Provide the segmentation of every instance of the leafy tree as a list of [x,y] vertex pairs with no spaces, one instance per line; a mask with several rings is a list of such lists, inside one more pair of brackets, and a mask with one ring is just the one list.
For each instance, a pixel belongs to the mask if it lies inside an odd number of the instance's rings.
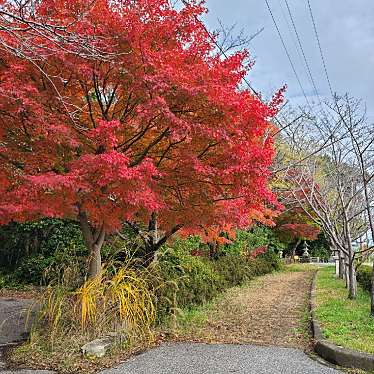
[[304,211],[300,208],[293,208],[286,210],[282,213],[276,218],[276,226],[274,230],[281,241],[288,244],[293,244],[292,249],[292,256],[294,256],[297,248],[302,240],[316,240],[320,232],[320,228],[316,222],[312,221]]
[[0,194],[0,223],[32,221],[42,217],[66,218],[78,221],[90,253],[89,274],[95,276],[101,269],[101,249],[108,233],[116,231],[126,222],[136,230],[148,226],[149,262],[159,246],[181,228],[191,233],[212,225],[223,226],[229,222],[238,227],[246,227],[253,218],[275,203],[275,197],[268,189],[267,182],[274,152],[270,121],[282,99],[282,89],[267,106],[248,91],[239,88],[247,69],[247,51],[241,51],[225,58],[216,54],[214,42],[199,19],[206,10],[200,1],[192,1],[179,10],[172,8],[167,0],[112,1],[100,0],[87,4],[85,0],[64,1],[46,0],[25,3],[20,10],[18,2],[0,1],[0,8],[9,15],[0,19],[0,96]]

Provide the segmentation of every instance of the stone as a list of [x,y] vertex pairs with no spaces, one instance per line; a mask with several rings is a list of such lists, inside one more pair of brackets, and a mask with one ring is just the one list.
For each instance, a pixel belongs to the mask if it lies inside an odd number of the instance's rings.
[[82,346],[81,349],[83,354],[88,356],[101,357],[105,356],[105,355],[107,351],[114,343],[115,337],[113,336],[106,336],[106,337],[98,339],[96,339]]

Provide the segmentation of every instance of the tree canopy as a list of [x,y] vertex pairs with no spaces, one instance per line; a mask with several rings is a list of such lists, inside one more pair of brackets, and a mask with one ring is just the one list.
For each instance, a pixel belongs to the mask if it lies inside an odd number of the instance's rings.
[[88,246],[100,246],[106,234],[119,228],[126,221],[147,223],[157,214],[159,226],[172,232],[182,227],[192,232],[203,225],[233,225],[244,227],[277,201],[267,185],[269,170],[274,154],[270,120],[281,101],[283,90],[276,93],[271,103],[267,104],[239,86],[248,69],[248,52],[242,50],[225,58],[216,51],[214,41],[199,18],[206,10],[199,0],[192,2],[177,11],[164,0],[117,1],[99,0],[89,4],[85,1],[63,1],[44,0],[20,9],[11,1],[2,1],[1,6],[9,15],[1,20],[0,49],[0,158],[1,223],[33,220],[40,217],[59,217],[79,220]]

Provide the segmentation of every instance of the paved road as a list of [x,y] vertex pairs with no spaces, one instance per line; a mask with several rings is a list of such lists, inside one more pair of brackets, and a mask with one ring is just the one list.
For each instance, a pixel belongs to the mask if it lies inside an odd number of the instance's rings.
[[24,299],[0,298],[0,345],[10,343],[24,339],[27,334],[26,321],[27,314],[28,310],[32,304],[32,300]]
[[47,374],[51,372],[40,370],[18,370],[20,371],[7,370],[3,358],[3,349],[7,344],[17,342],[23,339],[27,336],[28,327],[26,325],[26,320],[29,309],[33,302],[32,300],[24,299],[0,298],[0,374]]
[[132,358],[116,368],[105,370],[100,374],[228,374],[232,373],[239,374],[336,374],[343,372],[323,365],[313,360],[301,351],[293,348],[263,347],[248,345],[232,345],[222,344],[212,345],[187,343],[189,344],[166,344]]

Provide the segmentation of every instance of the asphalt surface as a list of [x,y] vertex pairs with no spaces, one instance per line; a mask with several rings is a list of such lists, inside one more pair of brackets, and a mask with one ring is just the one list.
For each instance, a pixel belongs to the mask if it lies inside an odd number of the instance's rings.
[[218,344],[214,345],[190,343],[186,344],[166,344],[134,357],[117,367],[103,371],[100,374],[228,374],[232,373],[239,374],[336,374],[343,373],[313,360],[300,350],[292,348],[266,347],[247,345],[236,345]]
[[3,357],[5,348],[10,344],[23,340],[28,334],[27,318],[29,309],[33,302],[33,300],[25,299],[0,298],[0,374],[47,374],[53,372],[40,370],[7,370]]
[[0,345],[2,345],[19,341],[23,339],[27,336],[27,331],[28,329],[26,325],[27,314],[29,309],[32,304],[32,300],[24,299],[0,298]]

